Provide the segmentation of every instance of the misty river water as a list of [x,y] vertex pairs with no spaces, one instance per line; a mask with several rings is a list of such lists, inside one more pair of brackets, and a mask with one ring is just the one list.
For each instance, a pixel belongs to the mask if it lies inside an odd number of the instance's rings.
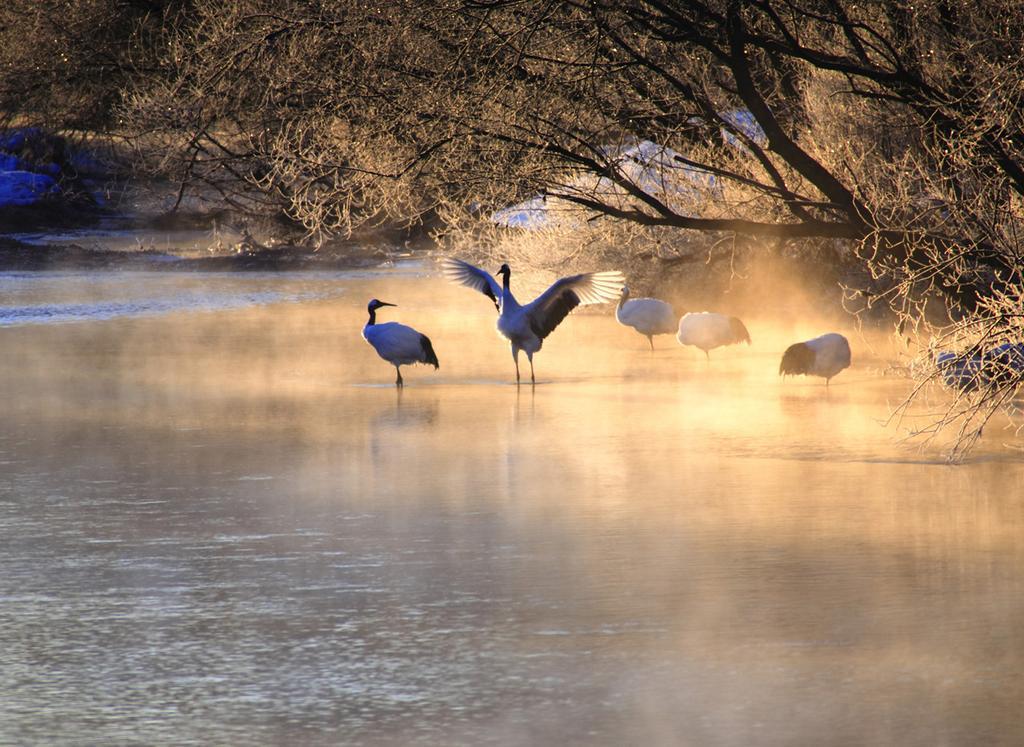
[[[0,275],[0,392],[0,744],[716,745],[1024,744],[1024,461],[995,434],[964,465],[948,466],[938,450],[902,442],[899,430],[880,423],[909,387],[849,329],[855,363],[826,390],[820,380],[779,380],[775,372],[784,344],[826,331],[810,324],[748,320],[754,344],[702,354],[663,336],[652,355],[645,339],[616,325],[609,308],[568,318],[536,357],[538,386],[516,388],[507,344],[494,334],[494,310],[481,295],[445,283],[424,264],[371,272],[270,274],[64,273]],[[359,336],[373,296],[399,304],[380,316],[413,325],[432,338],[442,368],[406,367],[404,392],[393,387],[394,372]]]

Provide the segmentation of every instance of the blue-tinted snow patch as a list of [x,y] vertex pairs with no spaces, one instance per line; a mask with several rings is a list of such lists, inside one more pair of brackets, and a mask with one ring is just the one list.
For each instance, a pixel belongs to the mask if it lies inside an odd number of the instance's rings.
[[56,192],[57,188],[55,180],[48,175],[25,171],[0,171],[0,206],[22,206],[34,204],[43,198]]
[[[747,108],[721,112],[721,117],[725,120],[734,128],[751,140],[759,145],[767,144],[767,138],[762,128],[752,113]],[[722,133],[725,140],[732,147],[744,147],[743,143],[732,133],[723,128]]]
[[[660,199],[681,197],[695,199],[718,188],[717,179],[710,172],[686,163],[681,154],[668,147],[649,140],[636,140],[631,142],[603,146],[602,153],[623,177],[645,192]],[[523,202],[502,208],[491,214],[491,221],[499,225],[515,228],[536,229],[579,221],[579,213],[568,206],[568,200],[560,200],[558,192],[553,190],[548,199],[538,195]],[[585,180],[579,182],[579,193],[588,197],[611,198],[622,193],[622,188],[604,176],[595,185]],[[563,188],[564,194],[571,195],[573,189],[572,185]]]
[[25,144],[28,139],[34,137],[41,137],[43,133],[37,128],[19,128],[0,133],[0,151],[12,152],[19,151]]
[[533,229],[543,227],[549,224],[546,201],[543,196],[539,195],[526,201],[500,209],[492,214],[491,220],[496,224],[508,227]]
[[72,199],[80,200],[85,193],[92,195],[96,204],[103,204],[103,195],[87,181],[81,181],[87,175],[102,176],[104,168],[93,152],[83,147],[73,146],[63,137],[48,133],[38,128],[17,128],[0,131],[0,207],[32,205],[44,196],[56,194],[73,184]]

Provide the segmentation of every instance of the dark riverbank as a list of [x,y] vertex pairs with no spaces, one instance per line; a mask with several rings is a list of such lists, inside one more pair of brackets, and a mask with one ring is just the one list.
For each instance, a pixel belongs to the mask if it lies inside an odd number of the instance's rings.
[[297,245],[261,246],[240,246],[231,252],[197,256],[178,255],[172,252],[149,249],[126,251],[83,246],[77,243],[59,244],[32,244],[9,238],[0,238],[0,271],[119,270],[174,271],[278,271],[344,269],[377,266],[412,256],[417,252],[403,247],[359,244],[354,242],[318,250]]
[[375,266],[429,250],[431,245],[424,232],[383,226],[369,229],[347,239],[330,239],[314,247],[302,227],[270,214],[263,216],[229,210],[215,199],[205,200],[195,195],[182,199],[174,185],[161,182],[133,183],[131,163],[110,143],[68,138],[36,127],[0,129],[0,271],[91,270],[258,271],[352,268]]

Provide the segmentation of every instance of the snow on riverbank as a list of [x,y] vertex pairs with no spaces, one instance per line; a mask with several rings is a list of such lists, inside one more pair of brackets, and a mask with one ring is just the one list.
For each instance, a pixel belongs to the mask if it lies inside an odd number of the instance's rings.
[[90,188],[89,176],[96,176],[101,169],[95,157],[85,149],[72,147],[65,138],[47,133],[37,128],[17,128],[0,132],[0,210],[37,205],[44,202],[52,202],[59,206],[88,204],[92,207],[102,203],[99,191]]

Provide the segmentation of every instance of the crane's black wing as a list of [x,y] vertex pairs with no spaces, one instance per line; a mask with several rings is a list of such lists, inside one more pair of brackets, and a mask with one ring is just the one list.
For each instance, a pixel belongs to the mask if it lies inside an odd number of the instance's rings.
[[500,307],[499,300],[503,289],[489,273],[461,260],[447,257],[441,264],[442,272],[445,278],[453,282],[461,284],[483,293],[494,303],[496,310]]
[[531,329],[539,338],[543,339],[552,332],[563,319],[577,306],[600,303],[617,299],[624,284],[624,277],[620,271],[604,271],[571,276],[560,279],[524,308],[530,320]]

